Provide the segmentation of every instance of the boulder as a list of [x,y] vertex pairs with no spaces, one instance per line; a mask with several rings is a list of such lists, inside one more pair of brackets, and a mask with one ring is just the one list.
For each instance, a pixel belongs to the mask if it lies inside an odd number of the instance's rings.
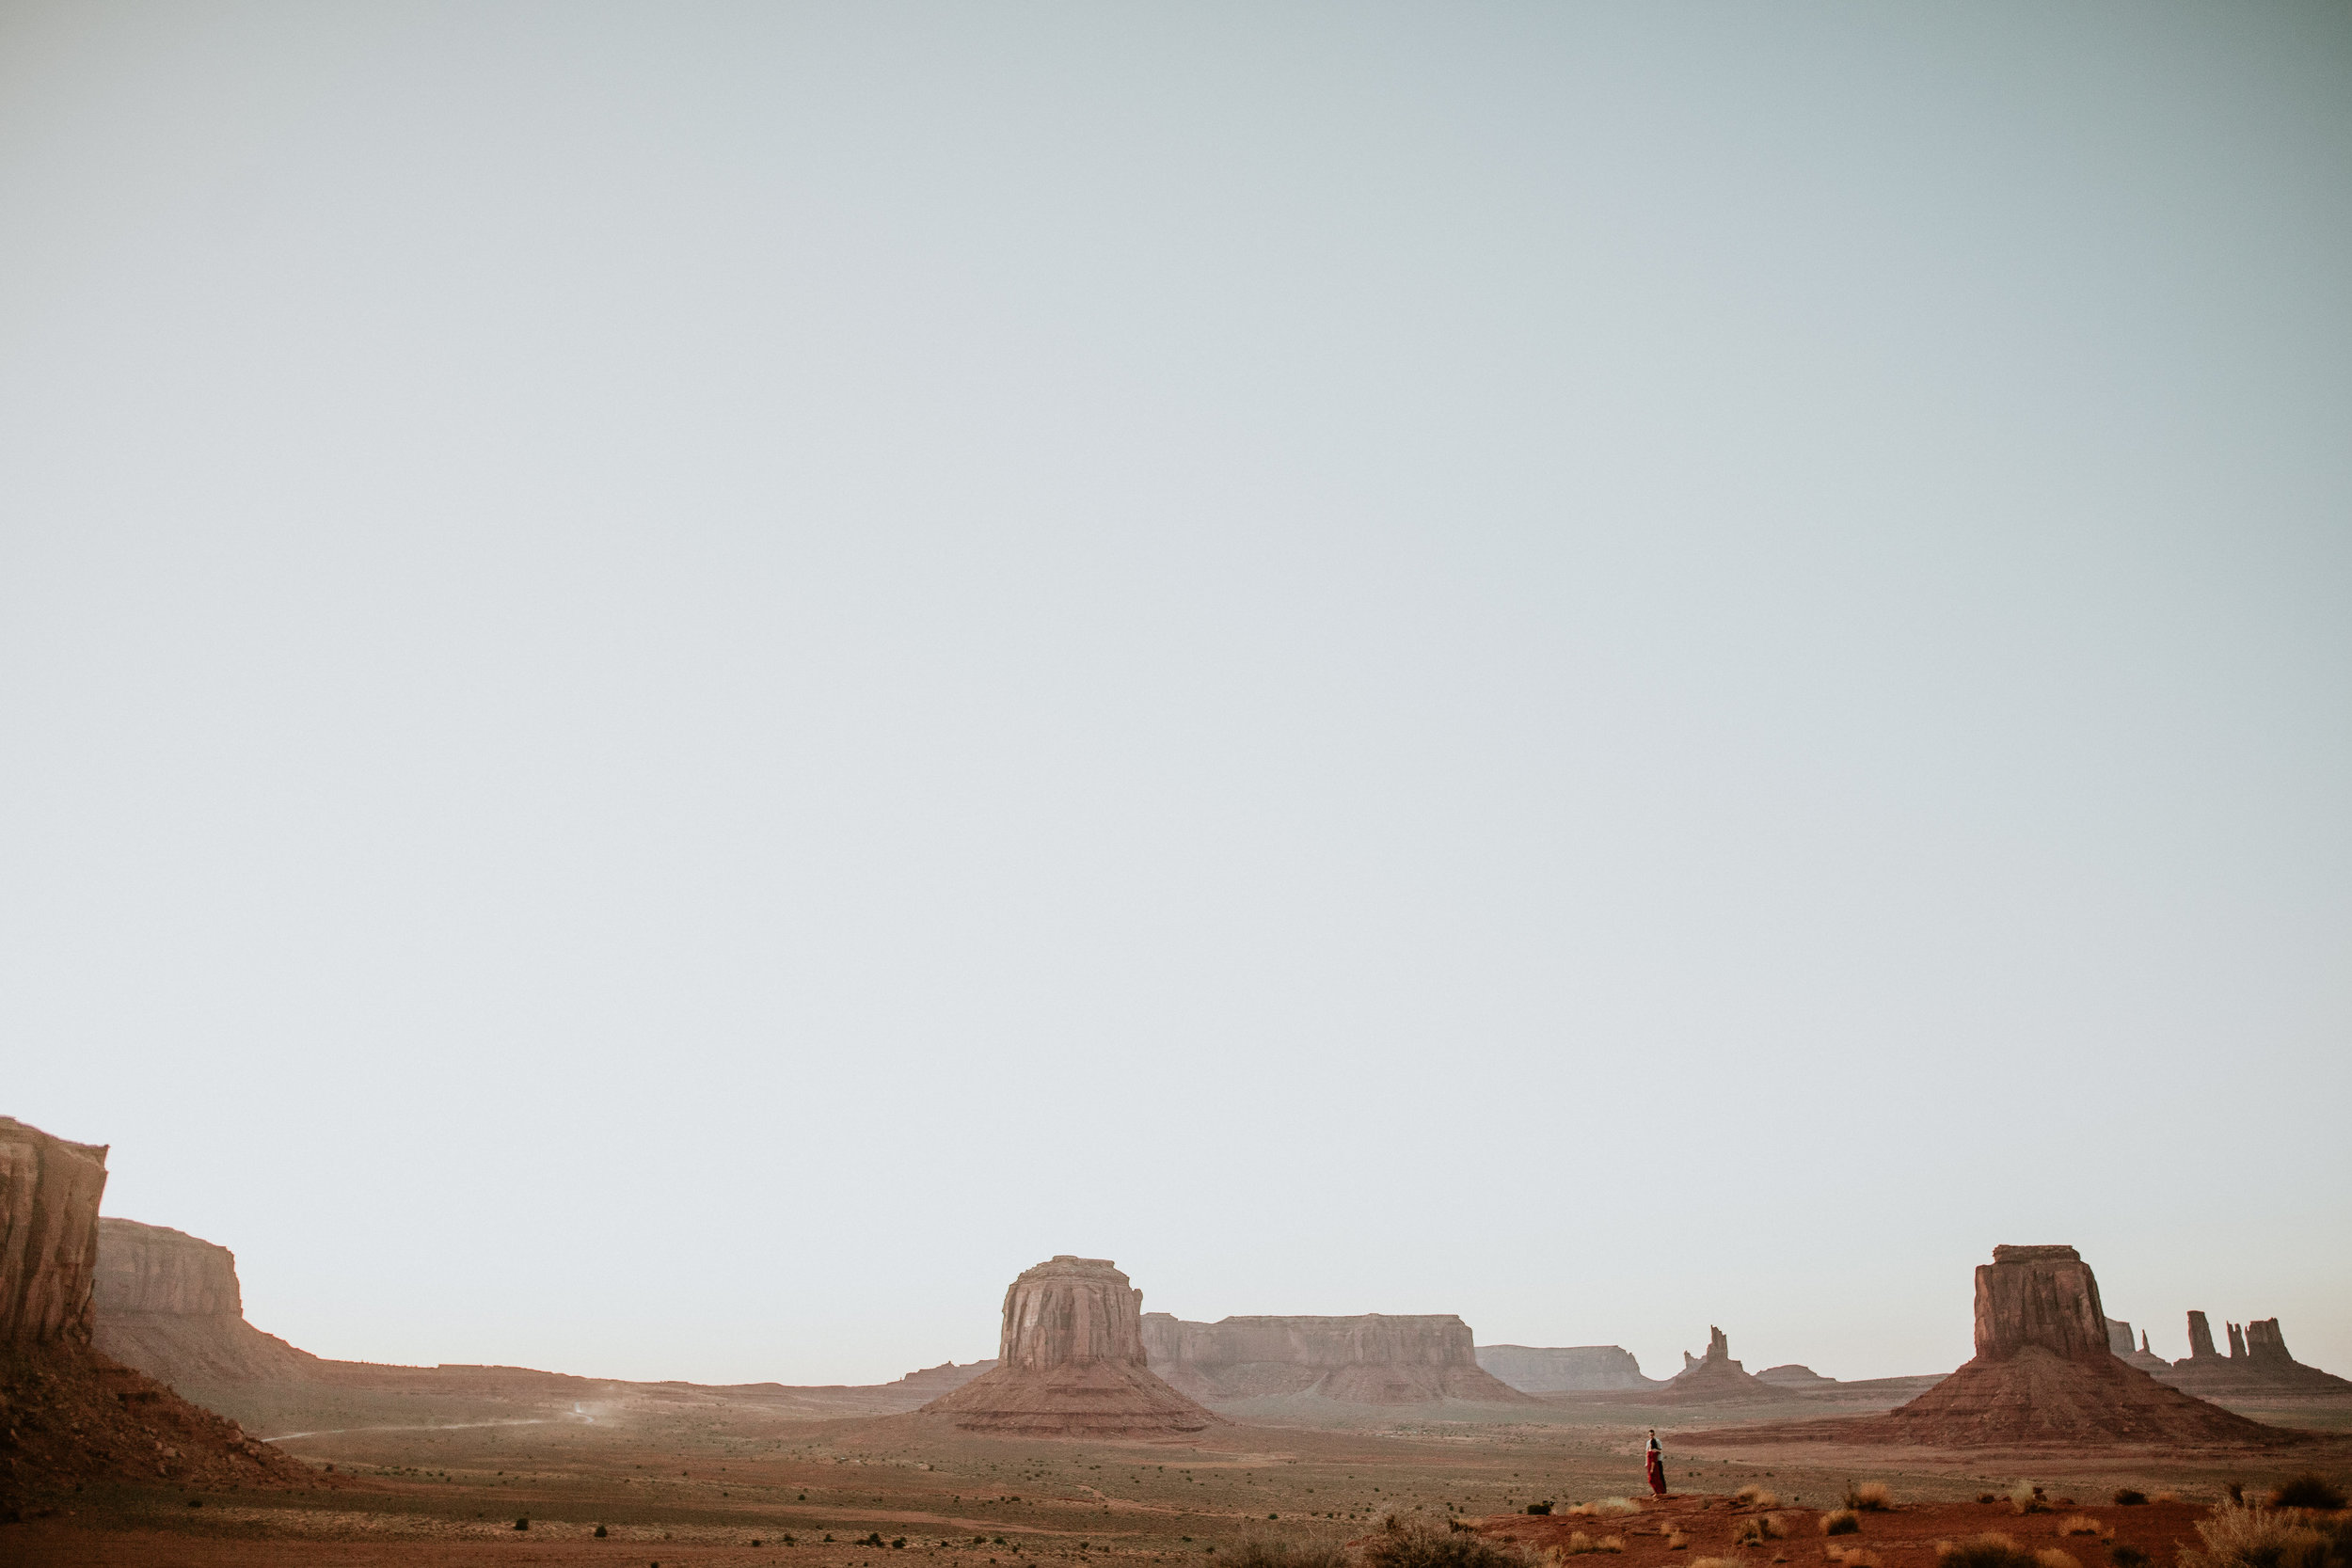
[[1534,1347],[1512,1345],[1477,1345],[1474,1350],[1478,1366],[1511,1386],[1528,1394],[1647,1389],[1659,1386],[1661,1381],[1644,1376],[1633,1354],[1618,1346]]
[[233,1254],[229,1249],[171,1228],[110,1217],[98,1221],[98,1260],[93,1289],[94,1343],[101,1352],[202,1401],[230,1385],[313,1379],[326,1370],[328,1364],[246,1323]]
[[1061,1255],[1021,1273],[1006,1292],[996,1366],[921,1408],[948,1417],[961,1429],[1036,1435],[1113,1435],[1196,1432],[1224,1420],[1168,1386],[1147,1366],[1140,1310],[1141,1293],[1111,1261]]
[[1352,1316],[1231,1316],[1214,1323],[1194,1323],[1155,1312],[1143,1319],[1147,1353],[1152,1369],[1172,1386],[1209,1402],[1297,1395],[1364,1404],[1412,1404],[1454,1400],[1490,1403],[1526,1403],[1529,1397],[1482,1368],[1470,1328],[1458,1316],[1364,1314]]

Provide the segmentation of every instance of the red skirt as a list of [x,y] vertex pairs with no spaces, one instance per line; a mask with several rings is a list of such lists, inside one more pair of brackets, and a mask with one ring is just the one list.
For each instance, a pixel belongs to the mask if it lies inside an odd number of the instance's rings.
[[1646,1478],[1653,1494],[1663,1497],[1667,1490],[1661,1452],[1653,1450],[1648,1452],[1646,1462]]

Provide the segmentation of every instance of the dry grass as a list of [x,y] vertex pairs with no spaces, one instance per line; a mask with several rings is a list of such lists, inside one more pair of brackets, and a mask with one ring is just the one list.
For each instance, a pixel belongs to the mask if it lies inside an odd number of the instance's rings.
[[1768,1509],[1775,1509],[1781,1506],[1781,1499],[1772,1491],[1752,1483],[1743,1487],[1734,1495],[1734,1501],[1742,1506]]
[[1760,1545],[1766,1541],[1783,1538],[1786,1532],[1785,1521],[1777,1514],[1763,1514],[1742,1520],[1734,1531],[1733,1542],[1735,1545]]
[[1820,1520],[1820,1528],[1825,1536],[1860,1532],[1861,1523],[1858,1513],[1854,1510],[1842,1508],[1824,1512]]
[[1939,1541],[1934,1544],[1938,1568],[2037,1568],[2036,1555],[2026,1550],[2013,1538],[1999,1532],[1987,1532],[1960,1542]]
[[1688,1536],[1677,1528],[1668,1531],[1664,1538],[1665,1548],[1670,1551],[1688,1549]]
[[2079,1560],[2071,1554],[2061,1549],[2051,1547],[2039,1550],[2033,1556],[2039,1568],[2082,1568]]
[[2352,1560],[2352,1520],[2333,1520],[2324,1526],[2308,1513],[2225,1505],[2195,1526],[2204,1547],[2185,1547],[2178,1553],[2179,1568],[2338,1568]]
[[2113,1494],[2111,1500],[2115,1506],[2144,1506],[2149,1500],[2145,1493],[2134,1488],[2124,1487],[2117,1489]]
[[1426,1524],[1406,1521],[1391,1514],[1361,1550],[1367,1568],[1528,1568],[1530,1558],[1522,1551],[1486,1540],[1474,1533],[1439,1529]]
[[1890,1488],[1883,1481],[1865,1481],[1858,1483],[1849,1483],[1844,1499],[1845,1508],[1859,1512],[1883,1512],[1891,1510],[1894,1506]]
[[2346,1497],[2344,1489],[2329,1479],[2314,1471],[2299,1475],[2283,1483],[2271,1494],[2270,1504],[2273,1508],[2292,1508],[2323,1511],[2336,1511],[2346,1507]]
[[2080,1513],[2067,1515],[2058,1525],[2058,1533],[2062,1536],[2084,1535],[2097,1536],[2105,1533],[2105,1527],[2094,1517]]
[[1597,1499],[1585,1507],[1588,1512],[1595,1515],[1603,1515],[1639,1513],[1639,1505],[1626,1497],[1613,1497]]
[[2048,1505],[2044,1498],[2042,1489],[2027,1481],[2021,1481],[2010,1490],[2008,1497],[2014,1513],[2021,1515],[2048,1512]]
[[1276,1540],[1250,1539],[1234,1548],[1228,1568],[1349,1568],[1350,1559],[1345,1547],[1330,1543],[1294,1543]]

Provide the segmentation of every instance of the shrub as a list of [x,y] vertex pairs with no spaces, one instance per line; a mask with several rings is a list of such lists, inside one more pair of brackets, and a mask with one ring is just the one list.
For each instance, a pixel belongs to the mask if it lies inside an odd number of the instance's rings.
[[1764,1514],[1747,1518],[1737,1527],[1733,1539],[1734,1545],[1760,1544],[1767,1540],[1781,1538],[1785,1532],[1782,1520],[1777,1515]]
[[1743,1487],[1734,1495],[1734,1500],[1743,1506],[1766,1509],[1772,1509],[1780,1506],[1780,1500],[1774,1493],[1752,1483]]
[[1597,1499],[1584,1507],[1587,1513],[1597,1515],[1618,1513],[1631,1513],[1639,1512],[1639,1505],[1625,1497],[1613,1497]]
[[1890,1510],[1893,1506],[1890,1489],[1885,1483],[1878,1481],[1866,1481],[1858,1484],[1849,1483],[1844,1498],[1845,1508],[1860,1512],[1882,1512]]
[[602,1539],[607,1538],[607,1528],[600,1524],[595,1528],[594,1538]]
[[1861,1528],[1859,1516],[1854,1510],[1842,1508],[1826,1512],[1820,1516],[1820,1527],[1824,1536],[1831,1536],[1859,1532]]
[[2100,1535],[2105,1528],[2096,1518],[2086,1514],[2076,1513],[2067,1516],[2058,1523],[2058,1531],[2061,1536],[2083,1535]]
[[2140,1506],[2148,1503],[2148,1497],[2143,1493],[2131,1487],[2122,1487],[2116,1490],[2112,1496],[2112,1502],[2118,1506]]
[[528,1517],[517,1517],[513,1528],[516,1530],[527,1530],[529,1527]]
[[1938,1568],[2037,1568],[2037,1559],[2013,1538],[2000,1532],[1988,1532],[1957,1543],[1939,1541],[1935,1547]]
[[1978,1495],[1976,1501],[1979,1504],[1993,1504],[1999,1500],[1998,1495],[1990,1492]]
[[1680,1529],[1670,1529],[1663,1540],[1667,1550],[1672,1551],[1688,1549],[1688,1537]]
[[2110,1548],[2110,1562],[2113,1568],[2148,1568],[2149,1559],[2145,1552],[2131,1545],[2119,1544]]
[[2015,1513],[2022,1515],[2048,1511],[2042,1488],[2021,1480],[2007,1495]]
[[1553,1513],[1553,1503],[1549,1501],[1526,1504],[1525,1512],[1528,1515],[1548,1516]]
[[2271,1507],[2328,1511],[2341,1510],[2346,1506],[2346,1497],[2343,1490],[2325,1477],[2315,1472],[2306,1472],[2284,1482],[2271,1494]]
[[1528,1556],[1516,1549],[1486,1540],[1474,1533],[1441,1530],[1421,1523],[1410,1523],[1391,1514],[1361,1551],[1368,1568],[1528,1568]]
[[2339,1523],[2328,1530],[2318,1527],[2306,1513],[2241,1507],[2223,1507],[2195,1526],[2204,1548],[2186,1547],[2178,1552],[2179,1568],[2336,1568],[2352,1560],[2352,1524]]

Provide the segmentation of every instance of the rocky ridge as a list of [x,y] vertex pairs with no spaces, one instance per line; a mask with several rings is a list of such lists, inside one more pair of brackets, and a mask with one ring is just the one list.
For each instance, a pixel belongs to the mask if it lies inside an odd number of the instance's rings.
[[1424,1403],[1452,1400],[1491,1403],[1524,1403],[1530,1398],[1481,1367],[1469,1326],[1457,1315],[1232,1316],[1214,1323],[1194,1323],[1153,1312],[1142,1323],[1149,1366],[1169,1385],[1200,1400],[1215,1402],[1298,1395],[1354,1403],[1387,1405]]
[[1479,1367],[1511,1386],[1528,1394],[1651,1389],[1662,1382],[1644,1376],[1633,1354],[1618,1346],[1535,1347],[1514,1345],[1477,1345],[1474,1353]]

